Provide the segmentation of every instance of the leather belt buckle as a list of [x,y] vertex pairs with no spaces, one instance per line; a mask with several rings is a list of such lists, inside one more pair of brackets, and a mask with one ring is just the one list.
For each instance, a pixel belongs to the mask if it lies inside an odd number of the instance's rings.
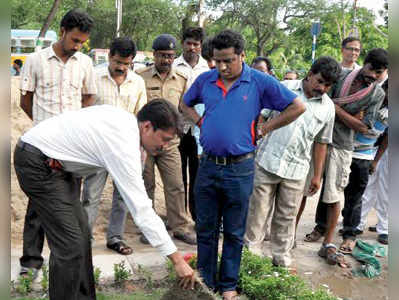
[[220,165],[225,166],[227,165],[227,158],[225,157],[220,157],[216,156],[215,159],[215,161],[216,165]]

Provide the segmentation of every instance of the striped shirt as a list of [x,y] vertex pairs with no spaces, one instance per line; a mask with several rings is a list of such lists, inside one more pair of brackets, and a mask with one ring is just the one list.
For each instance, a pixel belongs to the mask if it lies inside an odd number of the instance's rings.
[[121,108],[131,113],[137,114],[140,109],[147,103],[147,97],[145,83],[142,77],[129,70],[125,80],[119,87],[111,76],[109,71],[108,66],[102,66],[95,69],[95,74],[97,89],[98,91],[95,97],[96,101],[96,105],[108,104],[117,107]]
[[33,124],[36,125],[40,122],[63,112],[77,110],[82,107],[82,95],[92,94],[96,94],[96,88],[94,76],[94,70],[91,59],[83,53],[77,52],[64,63],[55,53],[52,46],[30,55],[29,55],[22,69],[20,89],[23,95],[27,92],[33,92],[33,104],[32,108]]
[[261,167],[267,171],[285,179],[298,180],[304,179],[307,175],[311,158],[312,146],[314,141],[319,143],[328,144],[332,143],[332,138],[335,115],[335,109],[332,101],[327,94],[323,94],[321,97],[307,98],[303,90],[302,80],[288,80],[280,82],[297,95],[300,100],[306,105],[306,111],[294,121],[287,125],[269,133],[261,140],[256,156],[256,161]]

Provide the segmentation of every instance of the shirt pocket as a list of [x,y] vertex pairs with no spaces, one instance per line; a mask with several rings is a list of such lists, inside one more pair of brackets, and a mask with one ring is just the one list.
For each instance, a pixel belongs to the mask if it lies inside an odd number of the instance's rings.
[[69,84],[68,88],[70,88],[70,91],[69,91],[72,96],[73,97],[77,97],[81,96],[82,86],[82,82],[78,80],[73,80],[69,82]]
[[169,88],[166,94],[166,99],[173,103],[176,107],[178,107],[181,96],[183,92],[183,90],[178,88],[172,87],[170,88]]
[[157,98],[162,98],[161,92],[161,88],[158,86],[149,86],[147,87],[147,91],[148,101],[149,101],[153,100]]

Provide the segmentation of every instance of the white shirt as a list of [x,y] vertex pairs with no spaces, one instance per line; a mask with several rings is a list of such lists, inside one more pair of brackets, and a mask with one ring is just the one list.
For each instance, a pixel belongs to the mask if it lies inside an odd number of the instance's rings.
[[102,66],[95,69],[95,74],[97,89],[97,93],[95,97],[96,101],[95,105],[107,104],[119,107],[131,113],[137,114],[140,109],[147,103],[147,99],[145,83],[142,77],[136,74],[135,72],[128,70],[125,81],[118,87],[115,81],[111,76],[109,71],[108,66]]
[[280,82],[299,96],[297,97],[303,102],[307,110],[294,121],[287,125],[269,133],[261,140],[256,156],[256,162],[267,171],[283,178],[295,180],[299,180],[306,177],[309,169],[309,164],[311,160],[311,150],[314,141],[327,144],[332,143],[332,138],[335,116],[335,108],[333,103],[327,94],[309,99],[306,96],[303,89],[302,80],[288,80]]
[[[207,61],[201,56],[200,56],[197,64],[193,68],[189,63],[185,61],[183,55],[180,55],[174,62],[173,64],[175,68],[184,73],[187,77],[187,90],[188,90],[197,77],[204,72],[209,71],[209,67]],[[192,135],[196,136],[195,137],[197,142],[198,149],[198,153],[201,154],[202,152],[202,148],[199,141],[200,131],[198,127],[194,124],[189,119],[185,118],[184,121],[184,130],[185,134],[191,127]],[[204,112],[204,104],[199,104],[194,107],[198,111]],[[200,115],[202,116],[202,112]]]
[[200,56],[199,57],[198,63],[193,67],[187,62],[185,60],[182,54],[174,61],[173,65],[175,68],[185,74],[188,80],[187,83],[187,90],[192,84],[199,75],[204,72],[209,71],[209,68],[206,60]]
[[[81,172],[84,173],[85,169],[92,169],[97,166],[106,170],[112,177],[136,224],[153,246],[166,256],[174,253],[177,249],[170,237],[162,221],[152,208],[152,202],[147,195],[142,177],[140,143],[140,136],[137,119],[134,115],[123,110],[109,105],[101,105],[84,108],[78,111],[68,112],[42,122],[35,126],[22,136],[21,140],[38,148],[48,157],[63,161],[81,164]],[[72,171],[67,169],[69,164],[65,164],[65,171]]]
[[94,75],[94,69],[90,57],[78,51],[64,63],[61,59],[56,56],[52,46],[30,55],[29,55],[22,69],[21,76],[21,83],[20,88],[23,95],[28,91],[33,93],[33,100],[32,113],[34,126],[44,120],[66,111],[79,110],[82,106],[82,95],[89,94],[97,94]]
[[363,68],[360,65],[355,62],[352,68],[346,67],[343,66],[342,63],[340,64],[343,71],[350,71],[359,69]]

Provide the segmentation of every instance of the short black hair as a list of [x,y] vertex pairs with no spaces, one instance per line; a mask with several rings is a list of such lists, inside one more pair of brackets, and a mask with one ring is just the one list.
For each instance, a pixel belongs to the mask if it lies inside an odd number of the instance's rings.
[[110,46],[110,55],[113,56],[118,53],[121,57],[126,57],[133,56],[133,58],[136,56],[137,50],[136,46],[132,39],[128,37],[121,37],[119,38],[115,38],[112,42]]
[[158,129],[164,130],[168,130],[172,128],[176,130],[177,135],[181,136],[183,132],[183,124],[181,115],[176,108],[172,103],[165,99],[159,98],[155,98],[143,106],[141,110],[137,113],[137,118],[139,122],[150,121],[155,132]]
[[291,74],[296,74],[297,78],[299,77],[299,73],[295,70],[291,69],[292,70],[288,70],[286,71],[284,77],[286,74],[293,73]]
[[78,27],[79,31],[86,33],[90,33],[91,30],[94,22],[92,18],[84,11],[80,9],[72,9],[65,14],[61,21],[61,22],[60,26],[66,30],[66,31],[70,31],[74,29]]
[[209,37],[205,39],[202,44],[201,55],[204,59],[208,61],[212,59],[213,59],[213,52],[212,43],[212,39],[213,38]]
[[185,29],[183,33],[183,43],[186,39],[191,38],[202,43],[205,37],[205,33],[203,28],[199,27],[189,27]]
[[382,69],[387,69],[388,67],[388,53],[385,49],[381,48],[374,48],[368,52],[366,57],[364,61],[364,66],[368,63],[372,64],[371,65],[373,70]]
[[323,79],[329,82],[333,83],[337,82],[337,81],[342,70],[341,66],[340,65],[334,58],[327,56],[322,56],[313,63],[310,70],[315,75],[319,73],[322,75]]
[[341,46],[343,48],[345,48],[346,44],[351,43],[349,42],[358,41],[361,45],[361,42],[359,38],[358,37],[350,36],[348,37],[347,37],[342,41]]
[[232,47],[234,48],[234,53],[236,54],[240,54],[242,53],[244,49],[245,43],[243,36],[239,33],[229,29],[227,29],[222,31],[212,39],[212,49],[216,49],[220,50]]
[[253,67],[260,62],[263,61],[265,62],[269,71],[270,71],[274,68],[273,67],[271,60],[268,58],[263,56],[259,56],[253,59],[255,60],[252,61],[252,65],[251,66]]
[[22,67],[23,63],[21,59],[16,59],[12,62],[18,65],[20,67]]

